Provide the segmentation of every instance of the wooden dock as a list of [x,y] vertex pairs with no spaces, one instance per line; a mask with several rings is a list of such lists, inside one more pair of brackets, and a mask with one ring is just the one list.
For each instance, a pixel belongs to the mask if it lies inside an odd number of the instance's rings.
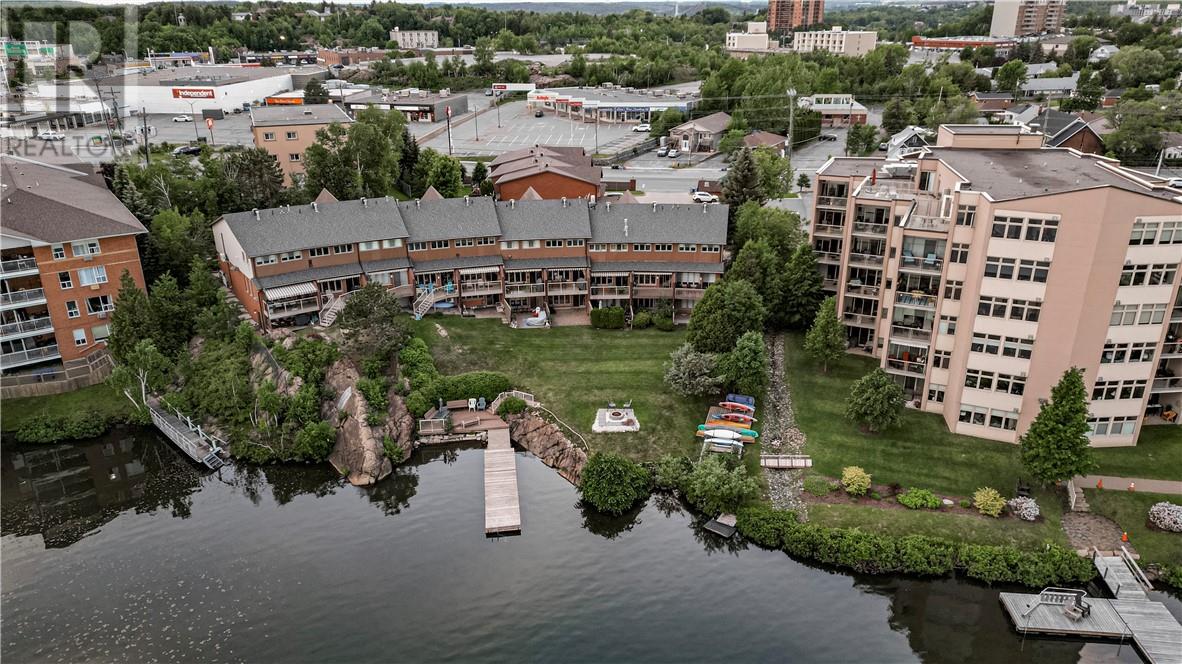
[[521,519],[514,451],[511,444],[508,428],[488,429],[488,443],[485,452],[484,482],[485,492],[485,535],[516,533],[521,532]]
[[1118,600],[1148,600],[1148,596],[1140,581],[1134,573],[1128,563],[1120,556],[1093,556],[1094,564],[1108,590]]
[[811,457],[804,455],[760,455],[760,467],[775,469],[791,469],[808,468],[812,467]]

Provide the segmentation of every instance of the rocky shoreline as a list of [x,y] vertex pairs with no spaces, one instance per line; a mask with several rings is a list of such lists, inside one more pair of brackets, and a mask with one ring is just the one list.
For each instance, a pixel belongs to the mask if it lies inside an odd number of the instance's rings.
[[513,441],[539,458],[547,465],[557,470],[560,475],[576,487],[580,484],[582,470],[588,460],[586,452],[572,443],[557,424],[550,422],[534,411],[527,411],[520,414],[510,415],[505,418],[510,428],[510,436]]
[[[805,436],[796,425],[790,391],[784,376],[785,364],[785,338],[783,333],[767,334],[765,338],[770,364],[770,379],[765,402],[761,409],[761,416],[765,418],[762,433],[762,451],[767,454],[803,454],[805,442]],[[807,517],[807,505],[801,498],[804,471],[792,469],[764,469],[769,497],[773,506],[778,509],[794,510],[802,519]]]

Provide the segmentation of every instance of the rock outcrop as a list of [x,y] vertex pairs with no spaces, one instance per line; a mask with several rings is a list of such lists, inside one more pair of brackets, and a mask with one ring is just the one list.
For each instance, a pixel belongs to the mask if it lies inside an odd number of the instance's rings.
[[508,416],[506,419],[510,427],[510,436],[512,440],[538,457],[549,466],[556,469],[560,475],[576,486],[580,484],[582,470],[587,461],[587,456],[584,450],[575,446],[557,425],[548,421],[535,412],[527,411],[521,414]]
[[414,419],[405,404],[403,397],[399,395],[397,387],[391,387],[388,393],[389,406],[386,421],[381,428],[383,438],[387,435],[402,452],[399,461],[409,458],[414,444]]
[[336,431],[336,444],[329,458],[330,463],[341,473],[348,473],[348,479],[354,486],[372,485],[392,472],[392,462],[386,457],[382,442],[382,427],[375,429],[367,426],[366,421],[368,407],[363,396],[356,389],[356,383],[360,377],[356,368],[348,360],[338,360],[326,372],[325,383],[338,397],[331,402],[322,406],[322,414],[326,420],[334,424]]

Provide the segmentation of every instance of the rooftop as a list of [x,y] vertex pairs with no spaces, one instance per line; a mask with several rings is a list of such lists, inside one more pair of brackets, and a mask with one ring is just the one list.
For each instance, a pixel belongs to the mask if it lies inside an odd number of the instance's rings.
[[295,250],[349,243],[408,237],[408,230],[397,210],[396,202],[388,198],[379,198],[283,207],[226,214],[222,218],[229,226],[248,256],[255,257]]
[[492,199],[487,197],[445,199],[434,201],[409,201],[397,203],[397,209],[406,225],[410,242],[420,242],[460,238],[495,237],[500,235],[500,228]]
[[499,219],[502,239],[507,241],[545,239],[590,238],[592,234],[586,203],[581,200],[537,200],[521,205],[505,201],[496,202],[497,215]]
[[726,244],[727,206],[706,204],[702,205],[686,204],[615,204],[605,203],[590,209],[591,235],[592,243],[677,243],[690,242],[704,244]]
[[352,124],[352,118],[336,104],[315,104],[313,105],[286,105],[253,107],[250,112],[253,126],[282,126],[338,123],[345,124]]
[[113,76],[102,80],[102,85],[143,86],[187,86],[191,85],[214,86],[233,84],[291,74],[312,74],[326,71],[323,67],[311,66],[245,67],[233,65],[206,65],[202,66],[169,68],[158,70],[145,70],[140,73]]

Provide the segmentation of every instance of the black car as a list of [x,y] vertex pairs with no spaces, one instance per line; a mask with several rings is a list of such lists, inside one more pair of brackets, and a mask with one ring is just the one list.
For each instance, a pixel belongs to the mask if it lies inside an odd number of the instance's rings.
[[544,116],[544,114],[542,110],[536,110],[534,114],[534,117],[539,118]]
[[171,154],[174,157],[199,155],[201,152],[201,148],[197,146],[179,146],[173,150]]
[[820,134],[818,139],[822,141],[837,141],[837,136],[832,134]]

